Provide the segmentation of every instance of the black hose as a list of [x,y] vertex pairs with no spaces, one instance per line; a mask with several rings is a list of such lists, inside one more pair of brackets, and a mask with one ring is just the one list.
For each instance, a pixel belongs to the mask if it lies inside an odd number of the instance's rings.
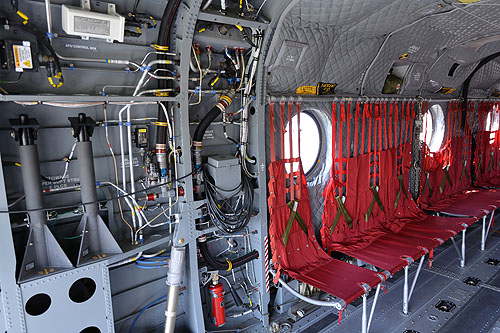
[[215,106],[205,115],[197,126],[194,133],[193,137],[193,141],[200,142],[202,142],[203,138],[204,135],[207,129],[214,120],[220,115],[221,111],[217,106]]
[[[210,266],[218,270],[229,270],[229,262],[222,262],[213,257],[209,251],[208,246],[206,241],[202,241],[198,243],[201,255]],[[254,250],[236,259],[231,261],[233,269],[237,267],[241,266],[255,259],[259,258],[259,252],[256,250]]]
[[[170,46],[170,42],[171,28],[174,21],[181,0],[169,0],[166,6],[162,17],[157,40],[157,44],[161,46]],[[166,144],[166,127],[162,126],[157,126],[157,134],[156,138],[157,144]],[[161,89],[171,88],[172,83],[171,80],[158,80],[158,87]],[[159,104],[158,109],[158,122],[166,122],[166,117],[163,111],[163,109]],[[163,60],[167,58],[163,55],[158,55],[158,59]],[[165,69],[165,65],[159,65],[158,69],[159,68]],[[168,109],[167,105],[164,106]]]

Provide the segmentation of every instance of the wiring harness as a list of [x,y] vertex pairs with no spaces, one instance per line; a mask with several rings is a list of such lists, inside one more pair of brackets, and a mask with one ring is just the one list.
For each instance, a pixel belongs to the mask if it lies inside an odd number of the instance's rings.
[[[230,189],[224,189],[216,186],[212,178],[205,169],[203,176],[206,186],[207,207],[210,217],[219,229],[227,233],[235,233],[246,227],[250,220],[253,211],[254,193],[252,181],[243,171],[242,176],[242,182],[236,188]],[[242,190],[236,195],[228,195],[228,193],[232,193],[238,189]]]

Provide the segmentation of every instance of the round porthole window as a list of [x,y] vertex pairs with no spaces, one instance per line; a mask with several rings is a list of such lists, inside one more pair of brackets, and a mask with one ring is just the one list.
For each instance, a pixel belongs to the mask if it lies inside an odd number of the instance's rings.
[[495,104],[492,109],[488,112],[486,119],[485,130],[486,131],[490,132],[489,138],[490,140],[490,144],[492,143],[495,138],[495,134],[494,132],[498,131],[500,127],[500,116],[498,107]]
[[445,131],[445,127],[444,114],[442,109],[440,105],[436,104],[431,106],[423,116],[423,122],[422,131],[420,135],[420,139],[425,142],[431,152],[437,152],[441,147],[443,142]]
[[[308,112],[302,112],[300,115],[300,151],[303,168],[306,175],[315,167],[318,162],[319,152],[320,154],[321,142],[320,129],[318,121],[314,117],[314,115]],[[293,153],[293,157],[298,157],[298,118],[296,114],[292,118],[292,131]],[[290,158],[290,142],[289,137],[290,121],[286,125],[286,131],[284,137],[285,158]],[[290,165],[286,163],[286,168],[287,172],[290,172]],[[294,170],[298,169],[298,163],[293,163]]]

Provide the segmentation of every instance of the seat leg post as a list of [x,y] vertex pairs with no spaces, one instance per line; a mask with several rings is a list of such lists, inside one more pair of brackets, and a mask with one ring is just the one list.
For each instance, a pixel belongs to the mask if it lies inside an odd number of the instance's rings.
[[381,285],[380,283],[377,287],[374,297],[372,306],[367,326],[366,333],[369,333],[369,331],[371,324],[374,312],[377,302],[381,287]]
[[408,313],[408,272],[409,266],[405,266],[404,269],[404,277],[403,296],[403,314],[407,315]]
[[367,295],[366,293],[362,296],[363,298],[363,304],[362,321],[362,333],[367,333]]
[[461,268],[465,268],[465,242],[466,234],[466,230],[465,228],[462,232],[462,245],[461,247],[462,253],[460,262],[460,266]]
[[483,216],[482,221],[481,241],[481,248],[480,246],[481,251],[484,251],[485,249],[485,234],[486,228],[485,230],[486,222],[486,216]]
[[411,299],[415,286],[421,270],[425,257],[425,255],[421,257],[418,267],[409,292],[408,299],[408,304]]

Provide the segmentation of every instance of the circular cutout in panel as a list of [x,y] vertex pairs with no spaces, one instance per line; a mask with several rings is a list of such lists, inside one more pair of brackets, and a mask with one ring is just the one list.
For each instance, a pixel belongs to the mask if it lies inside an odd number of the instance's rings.
[[489,137],[489,143],[492,144],[494,143],[496,134],[494,133],[499,130],[500,126],[500,115],[499,111],[500,111],[496,104],[495,104],[489,112],[488,112],[485,123],[485,131],[486,131],[490,132]]
[[92,327],[87,327],[80,331],[79,333],[101,333],[101,330],[98,328],[94,326],[90,326]]
[[434,104],[426,112],[423,117],[423,122],[422,131],[420,135],[420,139],[425,142],[431,152],[437,152],[441,147],[443,142],[445,131],[445,125],[444,114],[442,109],[440,105]]
[[44,293],[40,293],[30,297],[25,306],[26,313],[27,313],[32,316],[37,316],[41,315],[46,312],[49,308],[51,304],[51,297],[48,295]]
[[[311,113],[307,112],[302,112],[300,115],[300,149],[301,159],[305,175],[306,174],[311,171],[317,163],[319,154],[321,147],[321,142],[320,127],[317,121]],[[292,133],[293,157],[298,157],[298,119],[296,114],[292,118]],[[286,125],[286,130],[284,137],[285,158],[290,158],[290,142],[289,137],[290,121]],[[287,162],[285,165],[287,172],[290,172],[290,166]],[[298,163],[293,163],[294,170],[296,171],[298,167]]]
[[94,295],[96,288],[96,283],[90,278],[81,278],[72,284],[69,290],[69,296],[71,300],[77,303],[82,303],[90,299]]

